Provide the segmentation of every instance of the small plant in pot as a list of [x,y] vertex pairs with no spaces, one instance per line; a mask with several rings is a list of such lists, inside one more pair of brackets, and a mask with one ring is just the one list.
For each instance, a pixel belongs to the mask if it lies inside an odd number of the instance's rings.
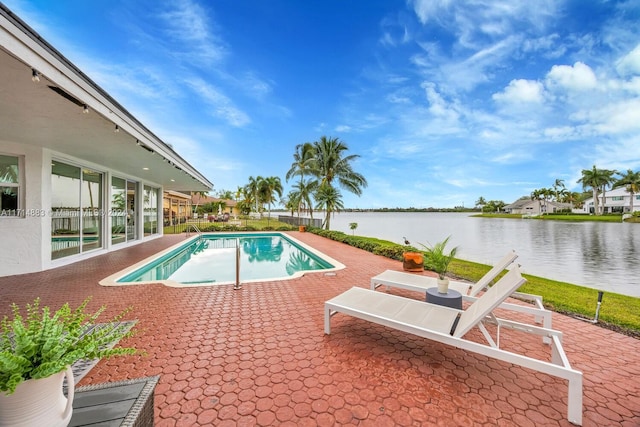
[[[129,310],[124,311],[99,327],[92,328],[105,307],[101,307],[94,313],[86,313],[86,307],[91,298],[87,298],[73,311],[67,303],[54,313],[46,306],[41,308],[39,298],[31,304],[26,304],[26,317],[22,316],[16,303],[12,305],[13,319],[4,318],[1,323],[0,340],[0,425],[25,426],[67,426],[71,417],[74,383],[71,365],[80,360],[91,360],[138,353],[134,348],[116,348],[112,345],[123,338],[133,335],[132,325],[122,322],[123,317]],[[67,379],[67,398],[63,393],[63,380]]]
[[411,246],[409,241],[403,236],[404,243],[403,262],[403,269],[406,271],[415,272],[419,272],[424,271],[424,255],[420,252]]
[[426,248],[426,267],[438,274],[438,293],[447,293],[448,291],[449,280],[446,276],[450,263],[454,258],[457,252],[458,247],[453,248],[447,252],[446,247],[451,236],[448,236],[446,239],[431,246],[421,245]]

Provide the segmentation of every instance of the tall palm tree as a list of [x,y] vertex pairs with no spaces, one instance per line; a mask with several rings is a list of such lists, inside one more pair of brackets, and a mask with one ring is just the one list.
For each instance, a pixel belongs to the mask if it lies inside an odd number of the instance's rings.
[[[311,167],[315,154],[315,150],[314,145],[308,142],[296,145],[294,156],[294,161],[291,166],[285,177],[286,181],[295,176],[299,176],[299,186],[302,190],[305,175],[310,175],[312,172]],[[301,206],[298,204],[298,219],[300,216]],[[304,196],[297,199],[301,204],[304,200]]]
[[332,212],[339,211],[344,208],[342,201],[342,197],[339,190],[327,184],[323,184],[316,190],[315,199],[316,200],[318,209],[324,209],[326,212],[325,218],[323,222],[323,226],[326,230],[330,230],[330,219]]
[[601,210],[603,214],[606,203],[606,192],[608,187],[614,184],[616,180],[614,176],[617,172],[616,170],[612,170],[604,169],[603,171],[604,179],[601,188],[603,204],[602,203]]
[[275,195],[282,198],[283,188],[280,178],[275,176],[271,176],[262,179],[259,184],[259,191],[258,193],[260,198],[263,202],[267,203],[269,212],[268,223],[269,225],[271,213],[271,205],[275,203],[276,199]]
[[626,190],[630,195],[629,213],[633,212],[634,199],[634,195],[640,191],[640,172],[635,172],[629,168],[626,173],[622,172],[616,173],[621,177],[614,183],[612,188],[616,188],[624,186]]
[[[312,173],[319,181],[318,191],[315,198],[319,202],[317,197],[322,189],[322,196],[326,196],[330,194],[339,198],[335,203],[318,203],[318,205],[328,206],[327,219],[332,211],[332,206],[342,206],[341,196],[340,192],[335,190],[336,184],[341,187],[354,194],[358,195],[362,195],[362,189],[367,186],[367,182],[364,176],[354,171],[351,164],[360,155],[344,155],[348,150],[348,146],[337,138],[329,138],[322,136],[319,141],[314,142],[315,155],[310,165]],[[325,221],[325,228],[329,229],[329,221]],[[336,191],[329,191],[332,189]]]
[[483,208],[487,203],[484,197],[481,196],[475,203],[476,208],[477,207],[479,206],[481,210],[482,213],[483,209]]
[[[612,182],[614,171],[603,169],[598,169],[594,164],[592,169],[586,169],[582,170],[582,177],[577,182],[582,184],[584,191],[591,187],[594,201],[594,211],[595,215],[601,215],[602,213],[599,204],[599,198],[600,192],[604,190],[607,185]],[[603,196],[603,202],[605,201]]]
[[250,197],[255,204],[255,211],[260,214],[259,203],[259,196],[260,184],[263,179],[261,176],[254,177],[250,175],[248,184],[245,186],[244,190],[245,196]]

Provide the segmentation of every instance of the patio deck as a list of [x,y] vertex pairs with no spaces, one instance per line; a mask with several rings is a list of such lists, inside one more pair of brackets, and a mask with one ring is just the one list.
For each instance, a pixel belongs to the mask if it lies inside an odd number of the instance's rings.
[[[111,274],[184,239],[184,236],[171,236],[41,273],[0,278],[0,315],[8,314],[11,301],[22,305],[39,296],[43,304],[56,308],[66,302],[76,305],[91,294],[91,309],[106,303],[108,316],[133,305],[130,317],[138,319],[138,335],[122,343],[145,350],[148,356],[130,356],[103,360],[85,376],[80,385],[161,375],[155,391],[155,421],[157,426],[295,425],[324,426],[334,425],[543,426],[566,426],[566,383],[562,380],[339,314],[332,321],[332,336],[323,335],[323,302],[355,285],[368,287],[370,278],[388,269],[401,269],[401,263],[308,233],[291,232],[293,236],[348,266],[332,275],[313,273],[294,280],[248,284],[235,291],[232,285],[176,289],[154,284],[116,287],[99,287],[98,281]],[[573,367],[584,372],[584,426],[640,426],[640,341],[554,312],[553,327],[564,332],[564,346]],[[547,347],[516,332],[504,332],[502,340],[520,351],[548,353]],[[393,289],[389,292],[420,298],[419,294]]]

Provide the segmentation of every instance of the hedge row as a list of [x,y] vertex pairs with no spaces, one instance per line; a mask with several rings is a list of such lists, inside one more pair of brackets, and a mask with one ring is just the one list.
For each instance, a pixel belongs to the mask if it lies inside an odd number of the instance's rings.
[[340,231],[326,230],[318,228],[307,228],[308,231],[326,238],[353,246],[381,256],[400,261],[403,261],[403,253],[407,251],[419,252],[423,253],[425,269],[429,270],[433,270],[429,261],[428,252],[422,251],[410,246],[397,244],[387,241],[374,238],[350,235]]

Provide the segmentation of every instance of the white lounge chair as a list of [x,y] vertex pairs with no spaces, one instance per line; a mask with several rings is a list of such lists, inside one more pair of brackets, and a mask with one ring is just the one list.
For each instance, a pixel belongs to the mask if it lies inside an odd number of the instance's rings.
[[[514,266],[509,272],[464,310],[459,310],[380,292],[354,287],[325,302],[325,334],[331,334],[331,316],[341,313],[429,339],[568,380],[568,418],[570,422],[581,425],[582,421],[582,373],[571,368],[562,346],[562,333],[554,330],[496,318],[492,312],[499,306],[526,281],[521,275],[518,266]],[[541,360],[500,349],[500,328],[509,328],[546,337],[551,340],[551,362]],[[470,330],[477,326],[489,344],[483,344],[463,338]],[[484,324],[490,318],[497,326],[496,340],[492,338]]]
[[[371,290],[376,290],[379,286],[394,287],[414,291],[423,292],[437,286],[437,278],[391,270],[387,270],[382,273],[373,277],[370,283]],[[480,279],[475,283],[449,280],[449,288],[461,293],[465,301],[473,302],[482,290],[486,289],[491,282],[519,256],[514,251],[510,251],[501,259]],[[514,292],[512,296],[530,303],[535,307],[507,303],[501,304],[502,308],[534,315],[536,322],[542,324],[546,329],[551,329],[552,325],[551,311],[544,309],[541,296],[518,292]],[[544,343],[551,343],[545,337]]]

